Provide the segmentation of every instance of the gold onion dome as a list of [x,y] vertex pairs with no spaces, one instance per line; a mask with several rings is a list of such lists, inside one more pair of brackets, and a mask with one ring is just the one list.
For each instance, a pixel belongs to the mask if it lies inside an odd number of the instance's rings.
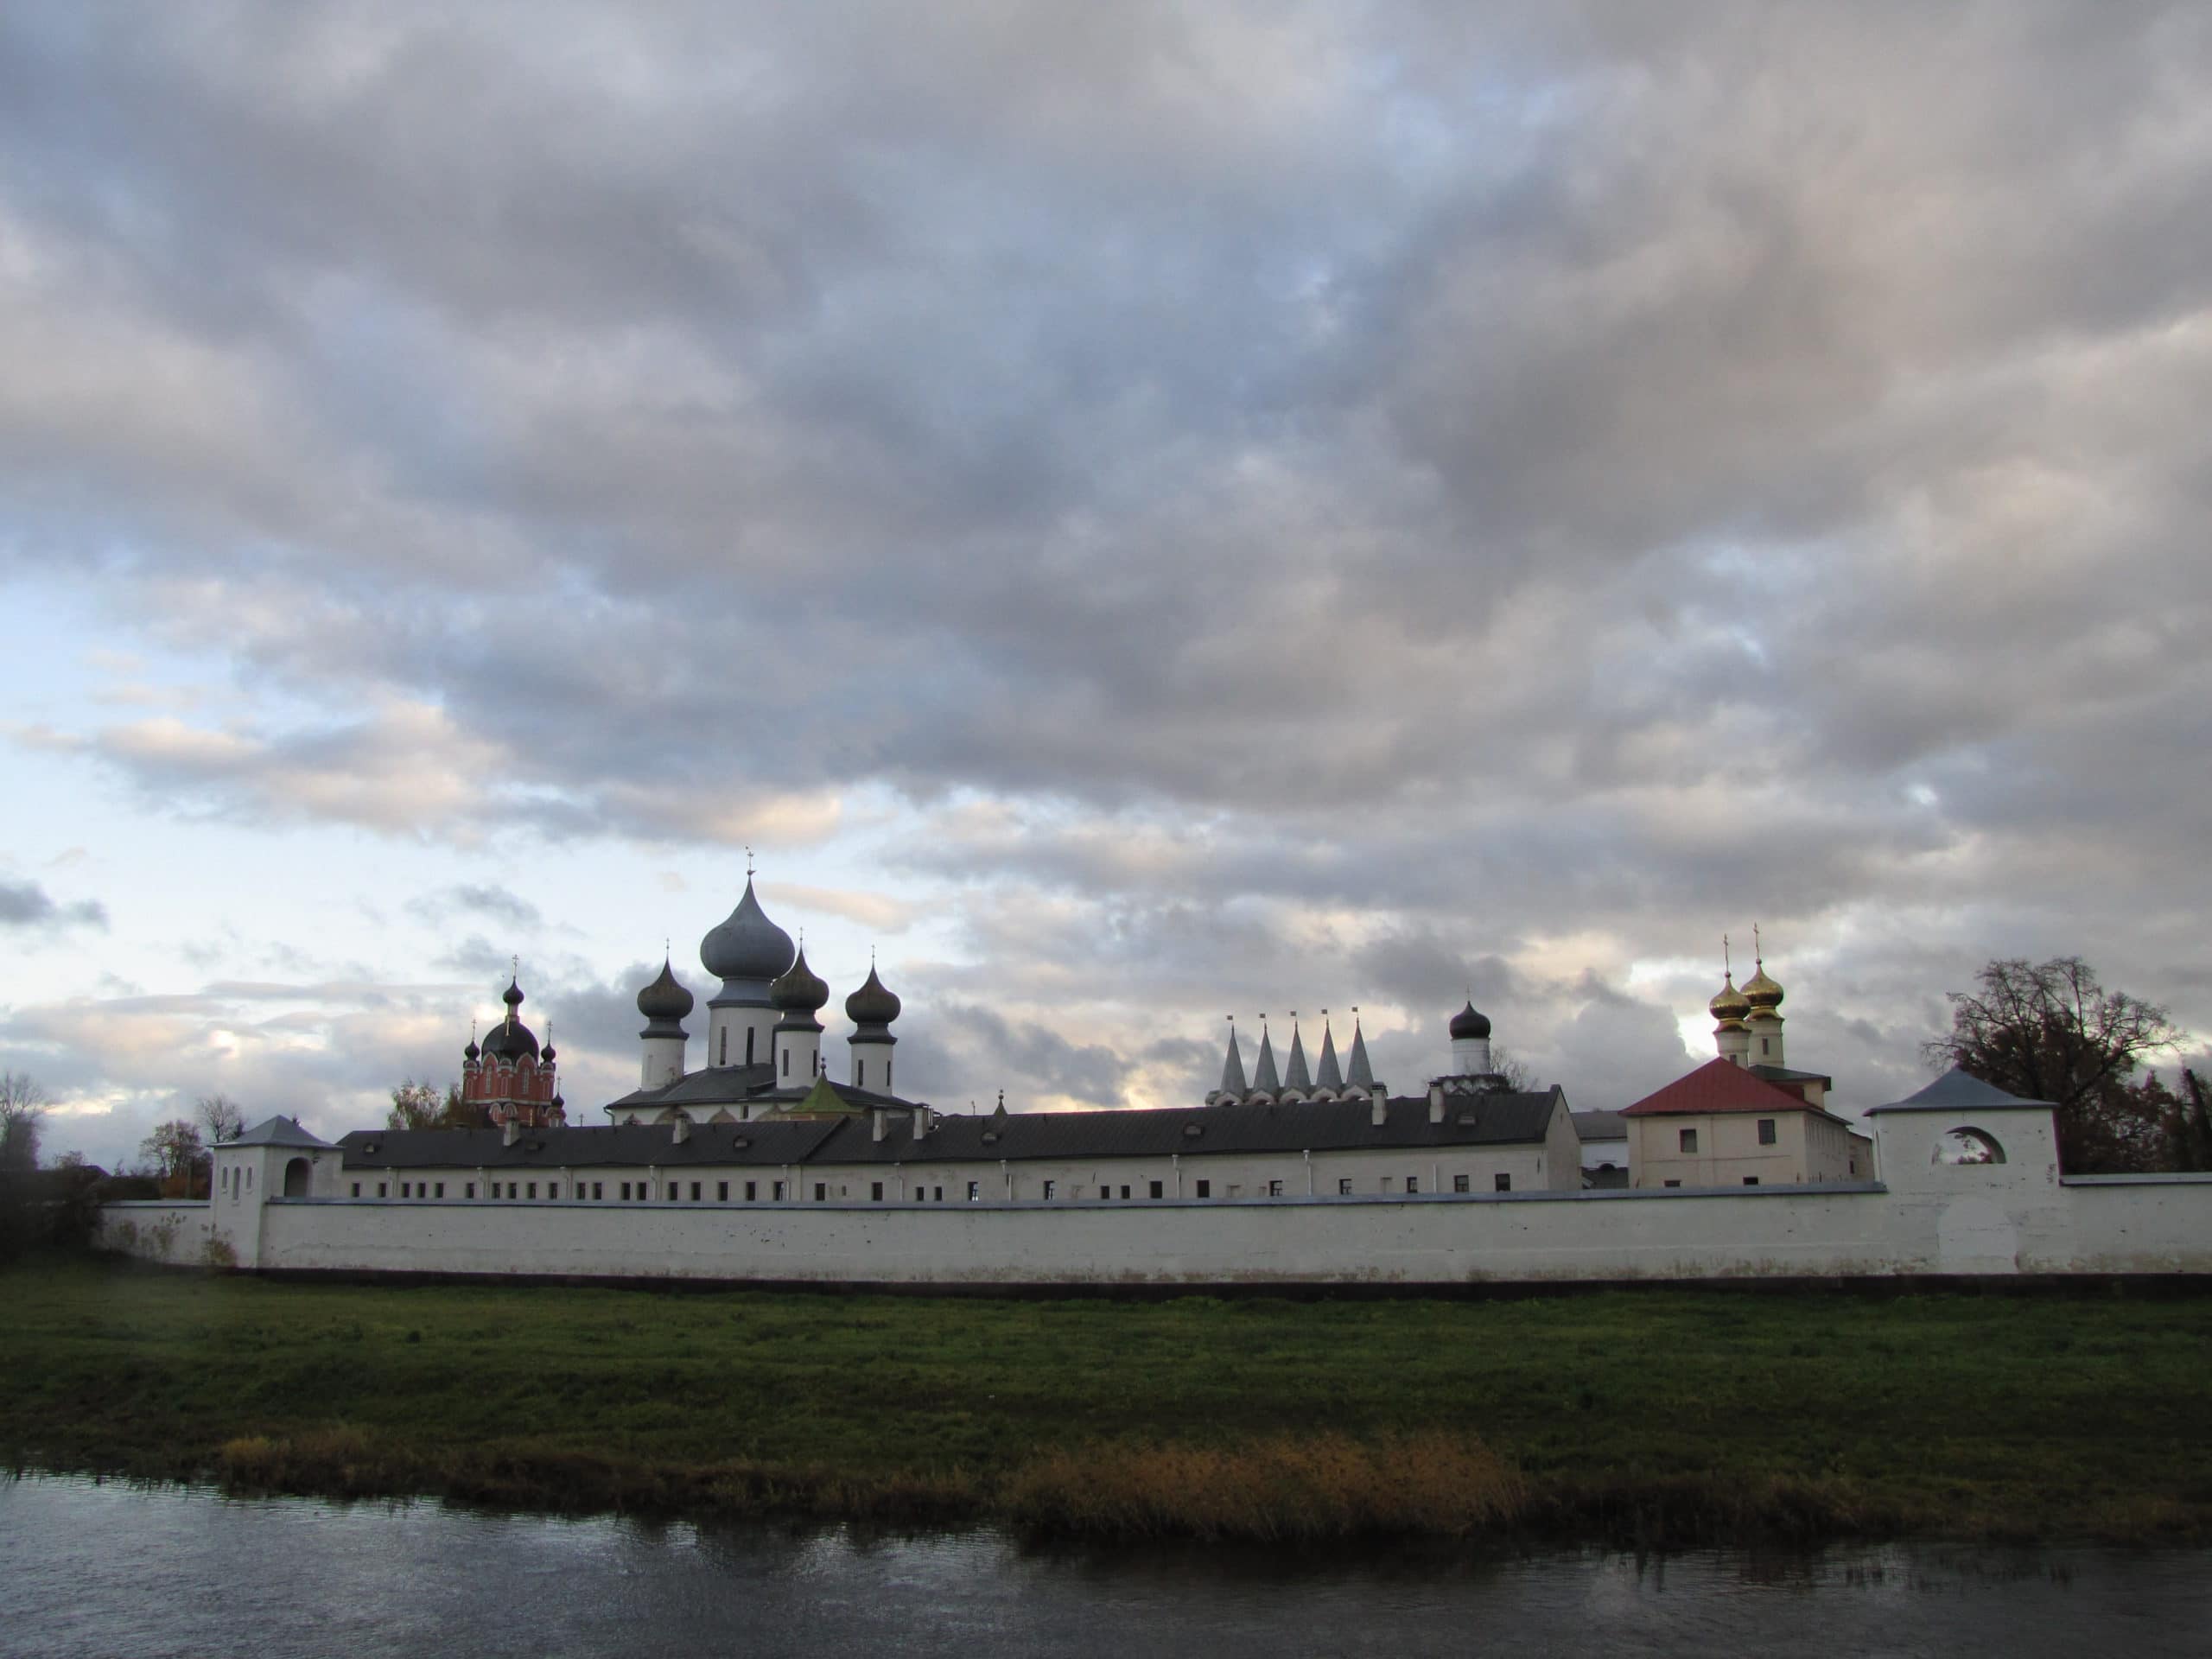
[[1783,999],[1783,988],[1764,972],[1763,963],[1758,965],[1754,976],[1741,988],[1741,994],[1752,1009],[1770,1011],[1777,1007]]
[[1740,1022],[1748,1015],[1751,1006],[1744,991],[1734,985],[1732,974],[1726,976],[1723,989],[1710,1001],[1709,1009],[1717,1020],[1725,1023]]

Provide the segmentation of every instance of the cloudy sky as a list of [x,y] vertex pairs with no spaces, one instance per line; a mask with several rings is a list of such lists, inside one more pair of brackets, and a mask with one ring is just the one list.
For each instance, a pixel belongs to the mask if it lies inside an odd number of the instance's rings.
[[332,1133],[370,1121],[403,1077],[446,1080],[518,956],[535,1022],[550,1014],[576,1116],[635,1082],[635,994],[664,948],[703,997],[697,938],[736,902],[751,845],[765,900],[842,997],[877,956],[906,1003],[901,1082],[943,1106],[1184,1103],[1210,1085],[1225,1027],[1361,1010],[1382,1072],[1407,1089],[1443,1065],[1443,1020],[1470,990],[1512,1051],[1581,1106],[1621,1106],[1704,1057],[1722,939],[1763,926],[1796,1063],[1830,1071],[1853,1110],[1916,1084],[1917,1048],[1984,959],[2070,952],[2212,1033],[2212,13],[2200,4],[1508,7],[936,4],[116,7],[67,3],[0,16],[0,1063],[36,1076],[60,1104],[47,1147],[127,1156],[148,1125],[213,1089]]

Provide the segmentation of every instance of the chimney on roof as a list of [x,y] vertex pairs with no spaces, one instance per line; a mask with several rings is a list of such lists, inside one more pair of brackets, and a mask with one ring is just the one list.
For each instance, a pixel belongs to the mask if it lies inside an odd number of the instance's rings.
[[931,1109],[925,1105],[917,1103],[911,1115],[913,1139],[918,1142],[928,1134],[931,1127],[932,1116]]
[[880,1142],[887,1139],[888,1125],[888,1113],[880,1107],[873,1109],[871,1114],[872,1124],[872,1141]]
[[513,1146],[518,1139],[521,1127],[518,1115],[511,1114],[505,1120],[502,1127],[503,1146]]
[[673,1143],[679,1146],[689,1141],[693,1125],[687,1113],[677,1112],[673,1120]]
[[1371,1111],[1370,1119],[1372,1127],[1381,1128],[1385,1126],[1387,1120],[1387,1094],[1383,1085],[1376,1083],[1370,1087]]
[[1440,1124],[1444,1122],[1445,1109],[1444,1092],[1440,1082],[1432,1081],[1428,1093],[1428,1119],[1431,1124]]

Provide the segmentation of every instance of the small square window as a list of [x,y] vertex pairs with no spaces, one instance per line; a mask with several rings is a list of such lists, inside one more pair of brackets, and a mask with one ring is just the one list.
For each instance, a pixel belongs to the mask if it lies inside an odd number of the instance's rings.
[[1770,1118],[1758,1119],[1757,1128],[1758,1143],[1765,1146],[1776,1145],[1777,1139],[1776,1120]]
[[1056,1196],[1057,1183],[1053,1180],[1047,1179],[1043,1182],[1043,1198],[1046,1200],[1052,1200]]
[[1195,1196],[1200,1199],[1211,1198],[1211,1182],[1205,1179],[1199,1179],[1195,1182]]
[[1453,1192],[1458,1193],[1467,1193],[1470,1190],[1470,1177],[1465,1174],[1455,1174],[1453,1178]]
[[628,1202],[631,1197],[631,1183],[626,1181],[620,1184],[619,1194],[620,1201]]
[[1695,1154],[1698,1150],[1698,1131],[1694,1128],[1684,1128],[1678,1131],[1679,1150],[1684,1154]]
[[744,1198],[747,1202],[752,1202],[756,1201],[757,1191],[757,1183],[749,1181],[744,1185]]
[[690,1185],[690,1199],[694,1202],[700,1201],[702,1195],[702,1184],[694,1180]]
[[1494,1190],[1501,1192],[1511,1191],[1511,1176],[1506,1173],[1498,1173],[1494,1177]]
[[1283,1183],[1280,1179],[1269,1180],[1267,1184],[1267,1195],[1272,1198],[1278,1198],[1283,1195]]
[[1339,1178],[1338,1184],[1338,1192],[1339,1196],[1351,1196],[1353,1192],[1353,1180],[1350,1178]]
[[1379,1182],[1379,1192],[1387,1194],[1395,1192],[1395,1178],[1382,1177]]
[[352,1183],[351,1196],[357,1198],[361,1196],[361,1183],[357,1181]]
[[967,1200],[972,1203],[980,1201],[980,1182],[972,1180],[967,1183]]
[[1752,1186],[1757,1186],[1760,1185],[1759,1178],[1748,1176],[1742,1179],[1742,1185],[1748,1187]]
[[1161,1181],[1154,1180],[1148,1183],[1148,1192],[1150,1198],[1157,1200],[1164,1196],[1164,1185]]
[[1418,1178],[1414,1176],[1410,1176],[1407,1178],[1405,1192],[1409,1195],[1418,1194],[1420,1190]]
[[727,1202],[729,1195],[729,1184],[727,1180],[717,1182],[717,1202]]

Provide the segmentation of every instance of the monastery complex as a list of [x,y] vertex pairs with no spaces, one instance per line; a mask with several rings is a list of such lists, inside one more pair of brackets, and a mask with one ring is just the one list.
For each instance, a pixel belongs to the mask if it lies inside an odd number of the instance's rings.
[[1469,1003],[1448,1020],[1448,1064],[1420,1090],[1396,1094],[1375,1077],[1357,1022],[1342,1060],[1325,1022],[1316,1066],[1295,1027],[1282,1065],[1265,1030],[1249,1075],[1233,1026],[1218,1087],[1188,1108],[946,1116],[897,1092],[898,998],[874,969],[845,1000],[842,1066],[823,1046],[830,988],[762,908],[749,875],[740,904],[701,944],[710,976],[701,1064],[691,1063],[693,999],[668,963],[640,993],[639,1087],[603,1105],[603,1123],[569,1125],[554,1050],[524,1023],[519,981],[506,988],[505,1018],[463,1052],[462,1093],[490,1127],[454,1130],[359,1129],[328,1144],[284,1116],[217,1146],[212,1200],[108,1205],[103,1237],[135,1254],[269,1271],[474,1274],[912,1285],[1348,1283],[1427,1286],[1513,1280],[2212,1272],[2212,1176],[2066,1177],[2059,1168],[2052,1109],[1955,1072],[1853,1124],[1827,1109],[1830,1077],[1785,1064],[1782,987],[1764,970],[1713,997],[1715,1058],[1619,1111],[1573,1112],[1560,1089],[1521,1090],[1492,1066],[1491,1021]]

